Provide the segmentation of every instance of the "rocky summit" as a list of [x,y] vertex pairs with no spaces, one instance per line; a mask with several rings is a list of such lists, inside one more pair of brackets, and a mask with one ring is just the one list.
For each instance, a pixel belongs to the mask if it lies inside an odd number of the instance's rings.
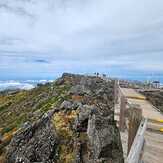
[[113,88],[114,84],[114,80],[105,80],[99,77],[79,75],[64,73],[61,78],[57,79],[55,82],[37,86],[37,87],[29,91],[19,91],[13,94],[0,94],[0,162],[13,163],[94,163],[124,163],[123,154],[119,131],[114,120],[114,92]]

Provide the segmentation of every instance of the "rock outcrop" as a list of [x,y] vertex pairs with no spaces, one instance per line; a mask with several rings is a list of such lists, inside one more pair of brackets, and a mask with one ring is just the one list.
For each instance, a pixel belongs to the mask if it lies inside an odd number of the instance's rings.
[[[98,77],[69,74],[65,73],[62,77],[56,80],[55,83],[50,84],[46,96],[42,93],[39,97],[39,101],[45,100],[40,104],[28,100],[31,106],[35,106],[30,116],[35,115],[40,118],[41,113],[44,112],[44,116],[38,120],[34,121],[31,123],[25,123],[21,129],[17,131],[8,147],[7,154],[7,163],[30,163],[34,162],[51,163],[114,163],[123,163],[123,154],[119,131],[114,120],[114,112],[113,108],[114,104],[114,97],[113,82],[112,80],[106,81]],[[48,110],[52,110],[51,112],[47,112]],[[38,99],[38,97],[34,99]],[[35,103],[35,105],[31,104]],[[24,107],[25,110],[26,105]]]
[[53,163],[55,159],[55,155],[57,150],[57,146],[59,142],[58,139],[55,129],[52,125],[51,122],[52,113],[49,113],[44,115],[41,119],[33,124],[27,123],[25,123],[23,128],[18,131],[12,140],[8,148],[10,148],[9,149],[7,153],[7,163],[23,163],[40,162]]
[[111,163],[109,162],[116,163],[123,163],[123,156],[122,147],[120,139],[119,131],[114,121],[108,116],[101,116],[99,112],[96,109],[89,117],[87,134],[89,139],[91,151],[92,151],[92,158],[93,162],[102,162]]

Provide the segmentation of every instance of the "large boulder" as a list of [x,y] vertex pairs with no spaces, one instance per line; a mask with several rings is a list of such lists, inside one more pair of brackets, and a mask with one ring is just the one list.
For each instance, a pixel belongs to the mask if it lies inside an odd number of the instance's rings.
[[89,140],[90,146],[92,153],[93,162],[101,162],[105,161],[107,163],[111,163],[109,162],[116,163],[122,163],[124,162],[123,157],[123,152],[120,137],[119,131],[115,123],[109,116],[105,117],[98,114],[99,113],[95,111],[90,115],[88,123],[88,127],[87,132]]
[[79,109],[79,112],[76,118],[75,123],[75,130],[80,131],[86,131],[87,129],[89,116],[92,111],[94,107],[95,106],[86,105],[82,105],[84,106],[81,106],[77,109]]
[[45,114],[41,119],[33,124],[29,123],[26,123],[23,128],[19,130],[13,138],[8,148],[6,159],[7,159],[7,163],[26,163],[39,162],[50,163],[54,162],[55,158],[56,151],[58,143],[58,138],[51,122],[51,118],[52,114],[50,112],[49,114]]

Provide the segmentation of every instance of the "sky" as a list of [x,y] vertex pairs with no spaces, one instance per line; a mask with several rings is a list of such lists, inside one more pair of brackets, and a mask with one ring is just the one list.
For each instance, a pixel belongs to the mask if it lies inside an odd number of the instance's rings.
[[96,72],[105,73],[112,76],[137,79],[142,78],[151,78],[151,76],[162,76],[163,72],[163,0],[0,0],[0,80],[15,79],[52,79],[64,72],[81,73],[91,73]]

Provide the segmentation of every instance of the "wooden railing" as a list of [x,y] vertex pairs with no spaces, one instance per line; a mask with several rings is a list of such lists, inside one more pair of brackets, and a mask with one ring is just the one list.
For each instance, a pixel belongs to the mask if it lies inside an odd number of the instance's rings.
[[144,134],[146,130],[147,126],[147,119],[144,119],[142,115],[142,110],[139,106],[135,105],[132,105],[128,104],[127,98],[125,97],[121,88],[118,81],[115,81],[115,86],[114,90],[115,94],[115,104],[119,102],[120,103],[119,128],[121,132],[124,132],[127,128],[128,134],[128,149],[127,153],[128,153],[127,159],[127,163],[140,163],[142,158],[144,143],[145,141]]
[[135,137],[130,150],[127,158],[127,163],[138,163],[142,162],[142,158],[144,146],[145,140],[144,136],[147,126],[147,119],[143,120],[142,120],[138,129]]

